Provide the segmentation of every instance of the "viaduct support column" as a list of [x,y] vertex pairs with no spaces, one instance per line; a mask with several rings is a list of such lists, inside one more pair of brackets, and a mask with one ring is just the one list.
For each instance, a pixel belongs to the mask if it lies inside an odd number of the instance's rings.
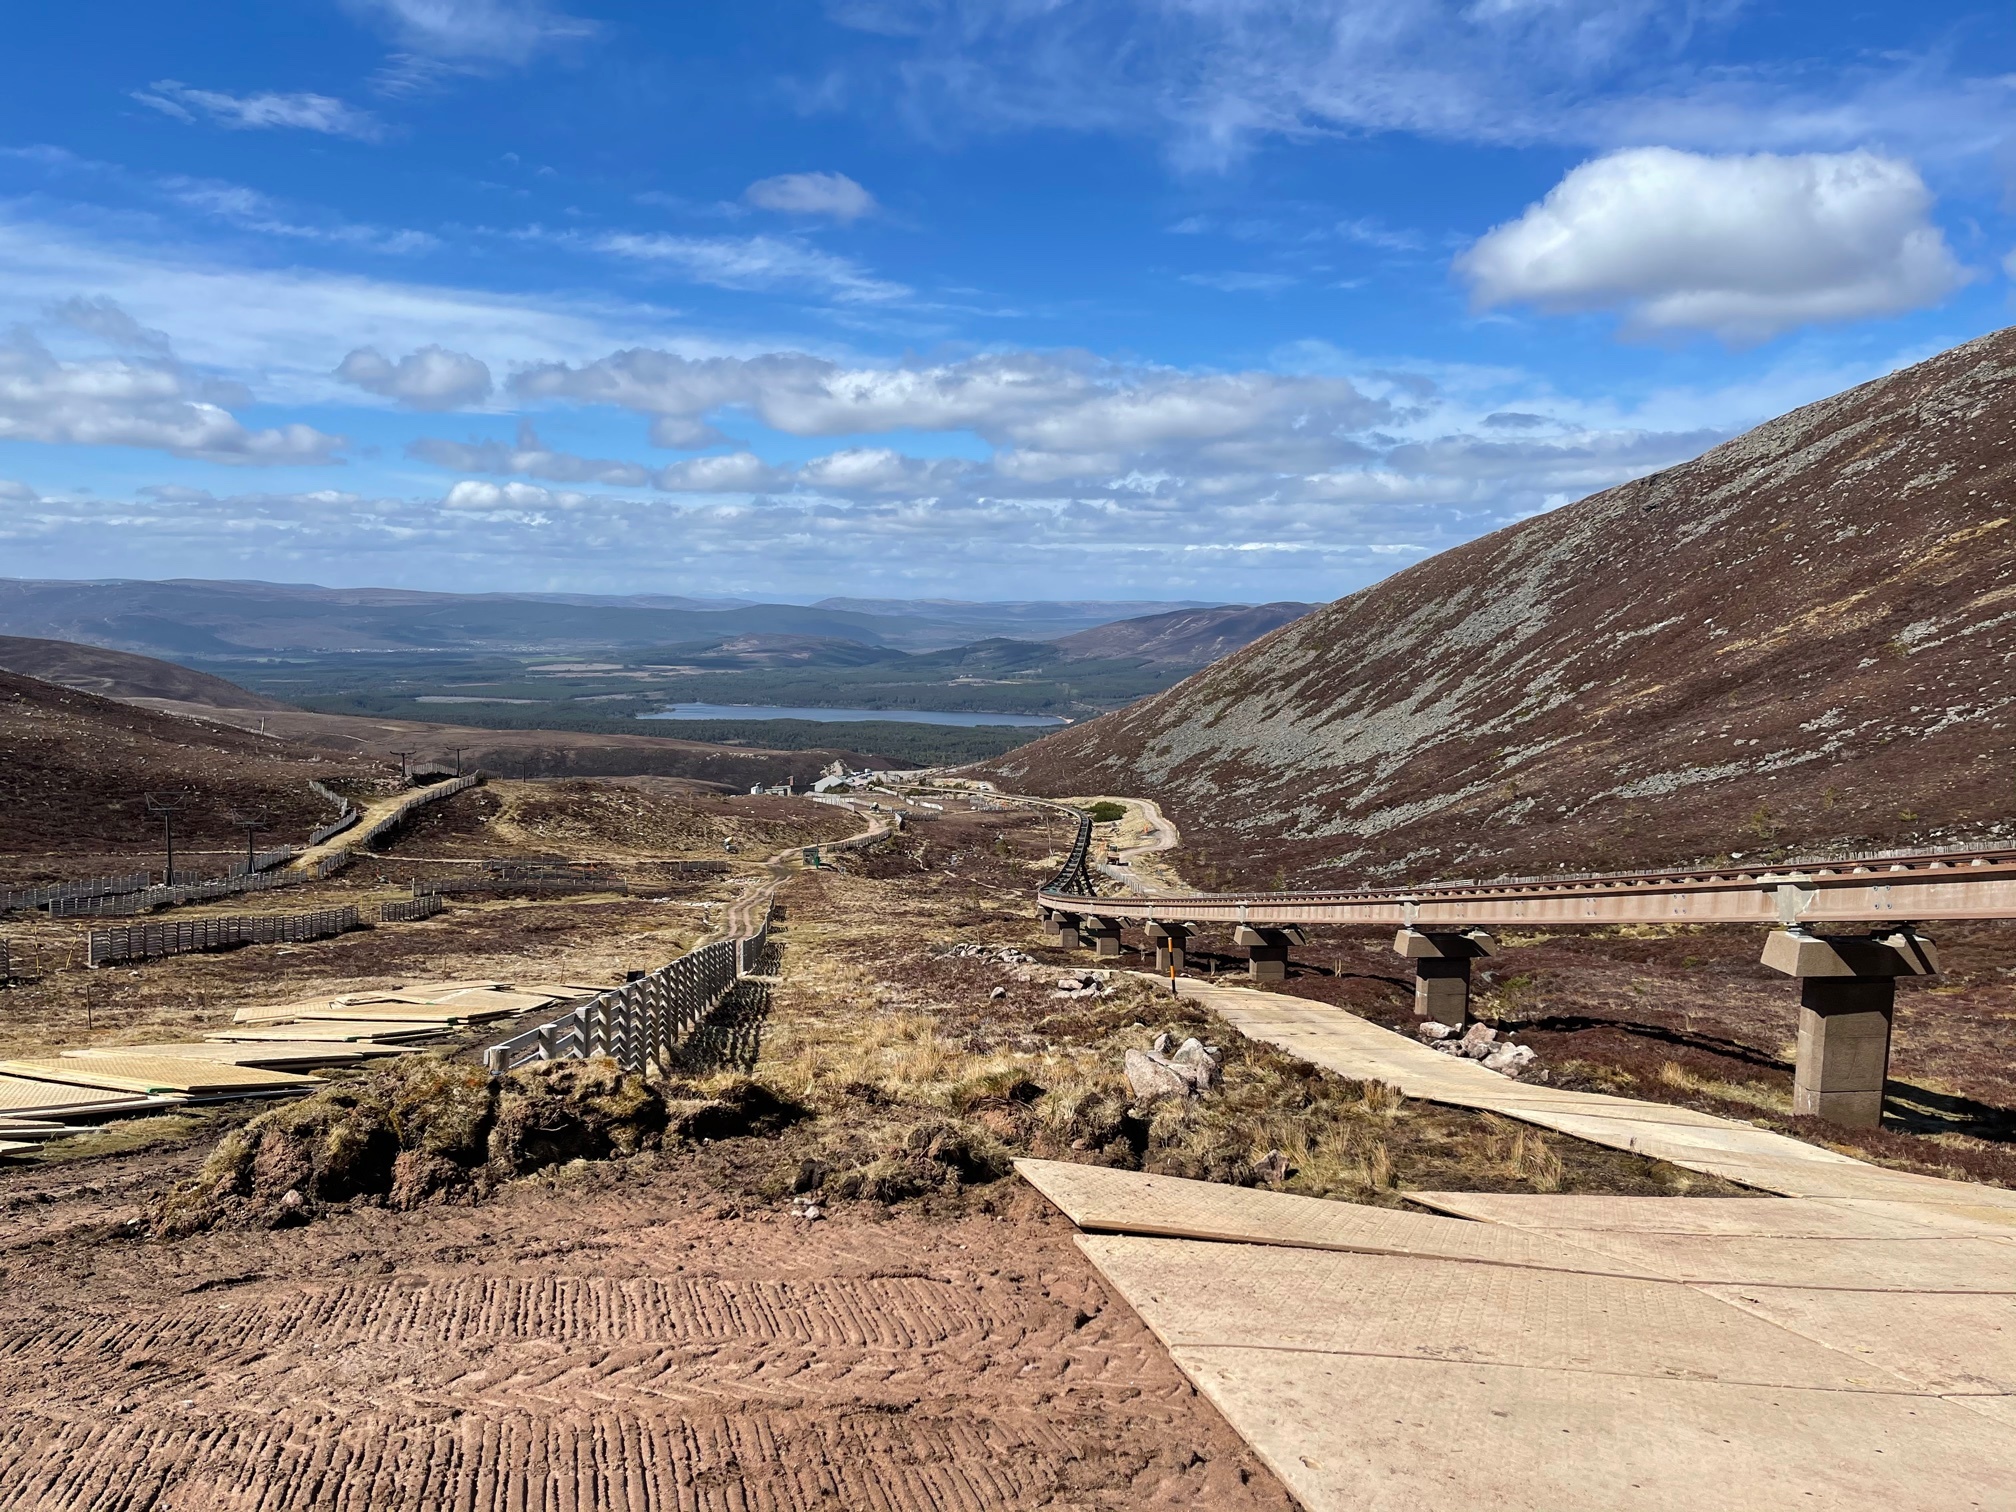
[[1241,924],[1236,928],[1234,938],[1237,944],[1247,948],[1249,956],[1249,975],[1253,980],[1278,981],[1285,980],[1290,945],[1307,943],[1298,926],[1274,927],[1255,927]]
[[1046,913],[1043,923],[1045,943],[1062,949],[1077,949],[1080,943],[1078,916],[1059,912]]
[[1879,1128],[1888,1066],[1896,977],[1936,974],[1938,963],[1934,943],[1907,926],[1865,936],[1816,936],[1796,928],[1777,931],[1767,938],[1762,964],[1799,979],[1801,996],[1793,1106],[1794,1116],[1814,1116],[1851,1127]]
[[1404,928],[1396,934],[1393,949],[1413,962],[1416,971],[1415,1010],[1416,1018],[1431,1019],[1453,1027],[1462,1027],[1467,1021],[1472,960],[1496,953],[1494,937],[1479,929],[1451,931]]
[[1149,921],[1144,928],[1147,938],[1155,945],[1155,970],[1158,975],[1181,974],[1185,965],[1185,950],[1191,931],[1188,925]]
[[1093,918],[1087,921],[1088,926],[1082,931],[1093,943],[1096,959],[1118,959],[1122,953],[1121,924],[1115,919]]

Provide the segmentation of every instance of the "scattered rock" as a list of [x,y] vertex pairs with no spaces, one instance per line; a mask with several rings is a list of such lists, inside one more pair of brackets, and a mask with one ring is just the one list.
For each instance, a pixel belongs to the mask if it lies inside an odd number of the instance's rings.
[[1441,1041],[1459,1033],[1453,1026],[1432,1019],[1422,1021],[1415,1026],[1414,1032],[1417,1038],[1428,1042]]
[[1253,1167],[1255,1177],[1263,1184],[1277,1186],[1284,1182],[1293,1172],[1285,1155],[1278,1149],[1270,1149]]
[[1151,1046],[1153,1053],[1164,1056],[1169,1054],[1175,1042],[1171,1034],[1165,1031],[1157,1034]]
[[1193,1037],[1185,1040],[1175,1052],[1167,1057],[1167,1063],[1185,1077],[1196,1091],[1202,1092],[1217,1084],[1220,1073],[1219,1056]]
[[1148,1051],[1129,1049],[1126,1053],[1124,1067],[1126,1079],[1136,1100],[1145,1103],[1168,1097],[1189,1097],[1195,1089],[1189,1077],[1166,1060]]
[[1493,1048],[1490,1053],[1483,1057],[1481,1063],[1486,1069],[1503,1074],[1514,1074],[1537,1058],[1530,1046],[1507,1043]]
[[1007,991],[1006,987],[998,985],[991,989],[989,996],[990,1000],[999,1000],[1004,999],[1007,995]]
[[1489,1046],[1497,1039],[1498,1030],[1484,1023],[1474,1023],[1462,1035],[1462,1043],[1466,1048],[1465,1053],[1471,1053],[1471,1047]]

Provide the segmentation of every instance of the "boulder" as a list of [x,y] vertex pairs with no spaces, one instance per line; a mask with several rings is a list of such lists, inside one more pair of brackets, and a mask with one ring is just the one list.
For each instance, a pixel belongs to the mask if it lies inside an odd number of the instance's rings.
[[1126,1077],[1135,1100],[1145,1103],[1168,1097],[1188,1097],[1193,1093],[1194,1083],[1185,1073],[1151,1052],[1129,1049],[1126,1053],[1124,1067]]
[[1172,1054],[1167,1057],[1167,1063],[1181,1074],[1195,1090],[1202,1092],[1216,1084],[1220,1074],[1219,1058],[1194,1038],[1189,1038]]

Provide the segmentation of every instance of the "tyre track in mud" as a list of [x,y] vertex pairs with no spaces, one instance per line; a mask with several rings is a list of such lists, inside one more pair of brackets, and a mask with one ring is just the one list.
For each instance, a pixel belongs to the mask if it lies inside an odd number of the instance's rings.
[[488,1412],[421,1417],[368,1414],[215,1417],[190,1410],[173,1416],[66,1422],[18,1418],[0,1431],[0,1508],[60,1512],[190,1508],[375,1512],[391,1506],[479,1512],[584,1512],[588,1509],[657,1507],[726,1512],[844,1508],[912,1512],[969,1512],[1033,1504],[1059,1487],[1074,1453],[1066,1437],[1032,1414],[996,1415],[984,1423],[881,1412],[852,1413],[820,1423],[759,1410],[684,1416],[585,1410],[558,1415]]
[[1277,1486],[1173,1369],[1151,1335],[1084,1265],[1063,1227],[1037,1206],[954,1222],[728,1216],[683,1173],[657,1169],[637,1179],[531,1183],[483,1207],[342,1213],[300,1231],[220,1232],[177,1243],[72,1241],[8,1270],[0,1296],[0,1371],[9,1411],[0,1418],[0,1512],[320,1512],[588,1512],[589,1508],[725,1512],[987,1512],[1003,1508],[1193,1505],[1277,1511],[1287,1505]]

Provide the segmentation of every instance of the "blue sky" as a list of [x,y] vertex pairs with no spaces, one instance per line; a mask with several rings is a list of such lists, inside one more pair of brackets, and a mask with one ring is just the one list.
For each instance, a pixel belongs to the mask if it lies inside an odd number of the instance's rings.
[[1333,598],[1463,539],[1687,457],[1769,416],[2009,323],[2016,240],[2016,35],[2005,6],[1682,3],[1636,0],[754,0],[715,8],[583,0],[214,0],[201,8],[115,3],[15,8],[0,98],[0,575],[223,576],[455,589],[966,597]]

